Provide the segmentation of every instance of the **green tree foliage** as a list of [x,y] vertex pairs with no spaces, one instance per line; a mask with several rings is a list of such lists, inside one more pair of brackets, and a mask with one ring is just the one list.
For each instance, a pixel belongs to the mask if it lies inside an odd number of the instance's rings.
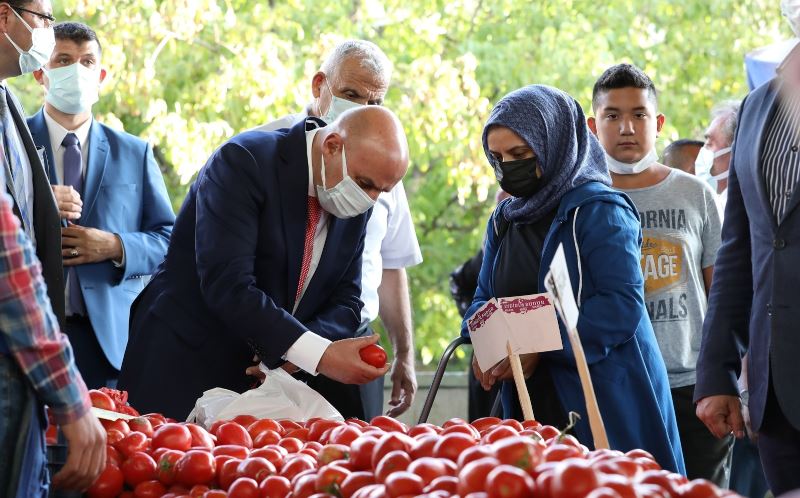
[[[96,29],[104,47],[103,63],[110,73],[95,111],[99,119],[152,141],[166,176],[174,205],[178,208],[192,179],[214,148],[236,133],[299,109],[310,99],[310,80],[328,49],[345,38],[364,38],[377,42],[395,64],[395,75],[385,103],[403,120],[412,152],[412,165],[405,181],[425,261],[410,271],[419,359],[426,365],[437,359],[446,343],[458,333],[460,319],[450,299],[447,282],[449,272],[478,249],[493,200],[495,181],[482,152],[481,131],[492,104],[507,92],[530,83],[545,83],[560,87],[575,96],[590,114],[591,85],[610,64],[626,61],[639,65],[652,77],[661,91],[660,107],[668,119],[659,146],[680,137],[701,138],[709,108],[719,99],[743,97],[747,91],[742,58],[748,51],[790,36],[780,17],[777,0],[533,0],[352,0],[348,1],[300,0],[54,0],[57,18],[85,21]],[[42,93],[32,78],[19,78],[13,82],[31,112],[41,105]]]

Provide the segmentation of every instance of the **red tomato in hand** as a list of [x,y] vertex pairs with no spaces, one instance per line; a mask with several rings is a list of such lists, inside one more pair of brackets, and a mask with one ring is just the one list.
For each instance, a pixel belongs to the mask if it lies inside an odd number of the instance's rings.
[[108,464],[101,474],[89,488],[86,492],[89,498],[108,498],[115,497],[122,492],[124,484],[124,475],[118,467]]
[[185,452],[189,450],[192,445],[192,436],[190,431],[186,426],[175,423],[166,423],[155,429],[152,439],[152,448],[155,449],[164,447]]
[[359,352],[360,356],[363,361],[377,368],[382,368],[386,365],[387,355],[384,349],[380,346],[376,344],[372,344],[362,348]]
[[123,473],[125,482],[132,487],[136,487],[140,483],[146,481],[155,480],[156,476],[157,466],[155,460],[149,455],[143,452],[136,452],[123,462],[120,469]]
[[175,467],[176,479],[178,483],[188,486],[193,486],[199,484],[209,484],[216,475],[216,464],[214,458],[211,453],[203,450],[190,450],[183,455],[177,462]]

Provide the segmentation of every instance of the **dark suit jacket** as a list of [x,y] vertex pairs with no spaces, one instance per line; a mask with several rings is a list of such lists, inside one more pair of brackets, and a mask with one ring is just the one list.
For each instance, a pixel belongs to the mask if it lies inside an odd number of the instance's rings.
[[[31,166],[34,199],[33,218],[37,257],[41,263],[43,276],[52,308],[62,328],[64,327],[65,310],[64,291],[65,284],[61,252],[61,228],[57,205],[48,179],[44,149],[36,146],[27,125],[21,105],[8,87],[6,86],[7,104],[19,132]],[[5,177],[8,192],[14,200],[14,213],[22,222],[13,185],[13,181],[10,170],[6,167]]]
[[749,406],[753,430],[761,426],[770,380],[785,415],[795,428],[800,429],[800,390],[797,385],[800,375],[800,302],[797,298],[800,280],[800,189],[795,188],[782,222],[776,223],[766,189],[760,160],[769,121],[776,109],[780,82],[777,78],[753,91],[742,104],[731,160],[727,203],[720,250],[717,257],[697,369],[695,400],[714,394],[738,395],[736,380],[740,372],[740,357],[748,351]]
[[[89,131],[87,166],[83,196],[83,212],[78,224],[118,234],[122,241],[125,253],[125,266],[117,269],[111,261],[81,265],[75,268],[88,315],[98,341],[111,365],[120,369],[127,342],[130,306],[144,286],[144,277],[154,272],[157,266],[164,258],[175,218],[160,169],[155,161],[149,144],[133,135],[116,131],[94,120]],[[46,121],[42,109],[27,121],[36,144],[45,147],[51,183],[59,185]]]
[[177,218],[166,258],[132,308],[130,339],[119,381],[120,388],[128,390],[132,406],[145,411],[159,411],[175,418],[185,418],[203,391],[218,386],[241,392],[250,387],[252,380],[243,373],[256,352],[270,369],[282,365],[281,357],[307,329],[332,340],[353,337],[360,321],[360,278],[361,256],[368,213],[344,221],[331,216],[321,261],[293,317],[293,309],[303,253],[307,205],[308,173],[304,122],[290,129],[273,132],[244,132],[219,147],[199,173]]

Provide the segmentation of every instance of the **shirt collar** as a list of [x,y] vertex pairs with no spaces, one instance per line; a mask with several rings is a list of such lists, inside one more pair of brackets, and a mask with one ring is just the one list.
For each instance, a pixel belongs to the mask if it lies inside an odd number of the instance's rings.
[[67,130],[50,116],[45,108],[43,112],[47,126],[50,139],[54,151],[60,147],[65,136],[70,132],[75,133],[82,148],[86,144],[93,119],[89,119],[75,130]]
[[306,131],[305,133],[307,149],[308,179],[308,196],[317,197],[316,190],[313,181],[313,174],[312,151],[313,139],[316,134],[323,125],[315,118],[310,119],[306,118]]

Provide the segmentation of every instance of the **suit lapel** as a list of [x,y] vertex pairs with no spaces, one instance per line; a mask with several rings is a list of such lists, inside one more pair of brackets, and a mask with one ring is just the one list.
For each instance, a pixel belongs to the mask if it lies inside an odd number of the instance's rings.
[[29,120],[29,126],[34,143],[45,148],[45,152],[47,160],[47,172],[50,184],[55,185],[62,183],[56,172],[54,157],[49,133],[44,116],[44,110],[42,109]]
[[87,165],[87,170],[85,176],[85,183],[83,195],[84,208],[81,217],[82,221],[88,219],[93,209],[103,178],[107,163],[109,146],[107,138],[101,126],[95,121],[93,121],[90,130],[89,137]]
[[760,114],[754,128],[754,133],[750,134],[758,142],[749,148],[751,154],[749,164],[751,165],[750,170],[752,181],[756,188],[757,194],[768,219],[771,220],[771,225],[774,233],[777,231],[777,222],[767,192],[761,161],[763,149],[766,140],[767,128],[777,109],[777,97],[780,90],[780,86],[775,79],[774,84],[770,84],[762,98],[762,102],[754,104],[756,109],[767,109]]
[[301,268],[303,255],[307,214],[308,168],[306,152],[305,123],[301,122],[293,127],[289,133],[281,142],[279,149],[279,154],[281,161],[277,169],[277,176],[280,188],[278,193],[281,197],[283,227],[287,253],[287,281],[286,298],[284,302],[292,304],[286,307],[289,311],[294,308],[295,299]]

